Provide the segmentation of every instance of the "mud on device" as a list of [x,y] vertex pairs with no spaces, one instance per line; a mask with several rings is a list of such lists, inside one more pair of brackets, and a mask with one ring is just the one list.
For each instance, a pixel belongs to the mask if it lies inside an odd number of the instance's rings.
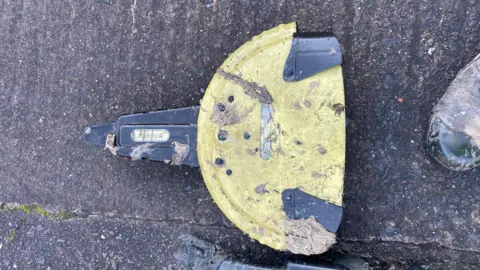
[[278,26],[257,36],[236,50],[217,70],[206,91],[200,106],[121,116],[116,122],[86,128],[84,138],[88,144],[104,147],[119,156],[160,161],[174,165],[185,165],[200,167],[205,184],[222,212],[237,226],[251,237],[273,248],[300,254],[318,254],[327,250],[335,241],[335,234],[341,221],[345,152],[344,88],[342,73],[342,55],[339,43],[333,35],[320,33],[296,33],[296,23]]

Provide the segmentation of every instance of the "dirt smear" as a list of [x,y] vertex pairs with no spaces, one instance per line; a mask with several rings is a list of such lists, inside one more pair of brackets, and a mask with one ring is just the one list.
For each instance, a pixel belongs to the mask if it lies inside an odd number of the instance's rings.
[[307,91],[305,98],[309,98],[313,90],[319,87],[320,86],[320,82],[318,81],[312,81],[309,85],[309,89]]
[[262,194],[269,193],[269,192],[266,188],[266,186],[268,183],[269,182],[262,184],[259,185],[254,189],[257,194]]
[[322,145],[318,144],[317,147],[318,147],[317,149],[320,154],[323,155],[327,153],[327,151]]
[[221,164],[221,165],[216,164],[213,162],[209,160],[204,161],[206,162],[206,164],[212,167],[217,168],[224,168],[225,166],[225,164]]
[[151,147],[155,144],[150,143],[146,143],[138,146],[134,148],[133,149],[130,155],[132,160],[141,160],[144,156],[146,154],[150,154],[152,153],[154,149]]
[[325,174],[321,173],[320,173],[317,171],[312,171],[312,175],[311,173],[312,178],[317,178],[315,179],[324,178],[327,176]]
[[105,149],[108,149],[113,155],[117,155],[117,148],[115,146],[115,134],[107,134],[106,139],[105,145]]
[[234,74],[228,73],[221,69],[218,69],[217,72],[218,74],[226,79],[235,83],[241,86],[246,94],[252,98],[257,100],[263,104],[269,104],[273,103],[273,99],[269,92],[264,86],[260,86],[253,82],[250,82],[245,80],[239,76]]
[[340,104],[341,103],[337,103],[333,105],[332,108],[334,111],[336,116],[340,116],[341,114],[345,109],[344,105]]
[[251,111],[253,111],[254,105],[250,108],[240,111],[237,109],[235,105],[224,105],[224,110],[221,110],[218,104],[215,104],[213,110],[210,120],[218,124],[220,129],[224,126],[237,124],[243,122],[248,116]]
[[173,142],[174,146],[174,149],[175,153],[172,158],[172,165],[175,165],[180,166],[188,155],[190,150],[188,144],[184,144],[177,142]]
[[306,108],[310,108],[312,104],[311,103],[309,100],[304,100],[303,103]]
[[297,99],[295,103],[293,105],[294,109],[297,110],[301,110],[302,108],[298,99]]
[[286,238],[286,249],[295,254],[311,255],[324,253],[336,242],[336,238],[335,234],[328,231],[312,217],[306,219],[293,220],[289,219],[284,220],[284,227],[287,233]]

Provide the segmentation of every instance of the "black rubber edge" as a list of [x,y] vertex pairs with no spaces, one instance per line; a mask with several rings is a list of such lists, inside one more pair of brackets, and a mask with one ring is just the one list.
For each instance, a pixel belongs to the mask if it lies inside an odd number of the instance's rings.
[[322,225],[327,230],[333,233],[337,231],[341,221],[343,211],[342,207],[330,203],[309,194],[297,188],[298,189],[285,189],[282,193],[283,208],[288,218],[295,220],[303,219],[307,219],[311,217],[314,217],[316,221]]
[[294,82],[299,81],[321,72],[335,66],[343,64],[343,58],[340,45],[336,37],[331,33],[326,33],[320,32],[318,33],[295,33],[293,36],[291,48],[284,67],[283,79],[288,82]]

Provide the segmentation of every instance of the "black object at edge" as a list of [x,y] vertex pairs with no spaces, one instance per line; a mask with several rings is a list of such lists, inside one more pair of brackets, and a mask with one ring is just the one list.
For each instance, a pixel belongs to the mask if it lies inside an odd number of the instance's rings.
[[197,122],[199,107],[191,107],[128,115],[121,116],[116,122],[105,124],[90,126],[85,131],[84,140],[87,144],[105,147],[106,139],[108,134],[116,135],[114,145],[118,156],[131,157],[135,148],[146,143],[142,142],[134,142],[130,137],[131,131],[136,128],[159,129],[165,129],[169,131],[170,137],[168,141],[160,143],[152,143],[149,150],[141,154],[141,158],[158,161],[164,161],[171,160],[175,154],[174,143],[189,144],[189,152],[181,164],[195,167],[199,167],[197,152]]
[[292,45],[284,67],[283,77],[284,81],[293,82],[299,81],[318,73],[335,66],[342,64],[343,60],[340,44],[336,38],[332,33],[294,33],[292,41]]
[[339,206],[327,202],[309,194],[297,188],[298,189],[285,189],[282,193],[283,208],[288,218],[295,220],[302,219],[307,219],[310,217],[314,217],[316,221],[322,225],[327,230],[334,233],[338,230],[342,216],[343,209]]

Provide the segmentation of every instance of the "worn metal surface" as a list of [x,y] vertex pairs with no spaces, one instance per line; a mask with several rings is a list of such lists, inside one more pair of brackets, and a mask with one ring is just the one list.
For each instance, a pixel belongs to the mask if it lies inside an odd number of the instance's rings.
[[[450,259],[479,263],[480,188],[478,171],[451,173],[425,156],[423,141],[427,132],[429,113],[458,71],[480,52],[478,0],[401,1],[224,1],[25,1],[3,1],[0,5],[0,141],[0,201],[23,204],[36,202],[46,209],[100,213],[98,219],[59,221],[41,217],[30,221],[31,226],[20,228],[11,242],[5,243],[15,222],[11,214],[0,216],[3,244],[0,254],[2,268],[42,264],[56,268],[85,259],[85,267],[107,264],[102,253],[124,254],[115,262],[126,269],[132,260],[140,268],[167,267],[178,230],[193,232],[234,252],[263,263],[276,259],[279,254],[250,241],[228,223],[212,201],[200,178],[199,170],[173,167],[153,162],[131,162],[88,147],[82,141],[83,128],[89,124],[113,121],[121,114],[198,105],[209,80],[228,55],[252,36],[281,23],[297,21],[301,31],[327,30],[335,33],[343,47],[346,100],[348,117],[344,220],[339,230],[339,244],[334,248],[390,260],[439,260]],[[135,236],[139,241],[100,245],[93,234],[102,229],[120,228]],[[41,225],[49,232],[43,236],[29,229]],[[56,245],[58,239],[65,239],[64,247]],[[75,249],[85,250],[79,256]]]

